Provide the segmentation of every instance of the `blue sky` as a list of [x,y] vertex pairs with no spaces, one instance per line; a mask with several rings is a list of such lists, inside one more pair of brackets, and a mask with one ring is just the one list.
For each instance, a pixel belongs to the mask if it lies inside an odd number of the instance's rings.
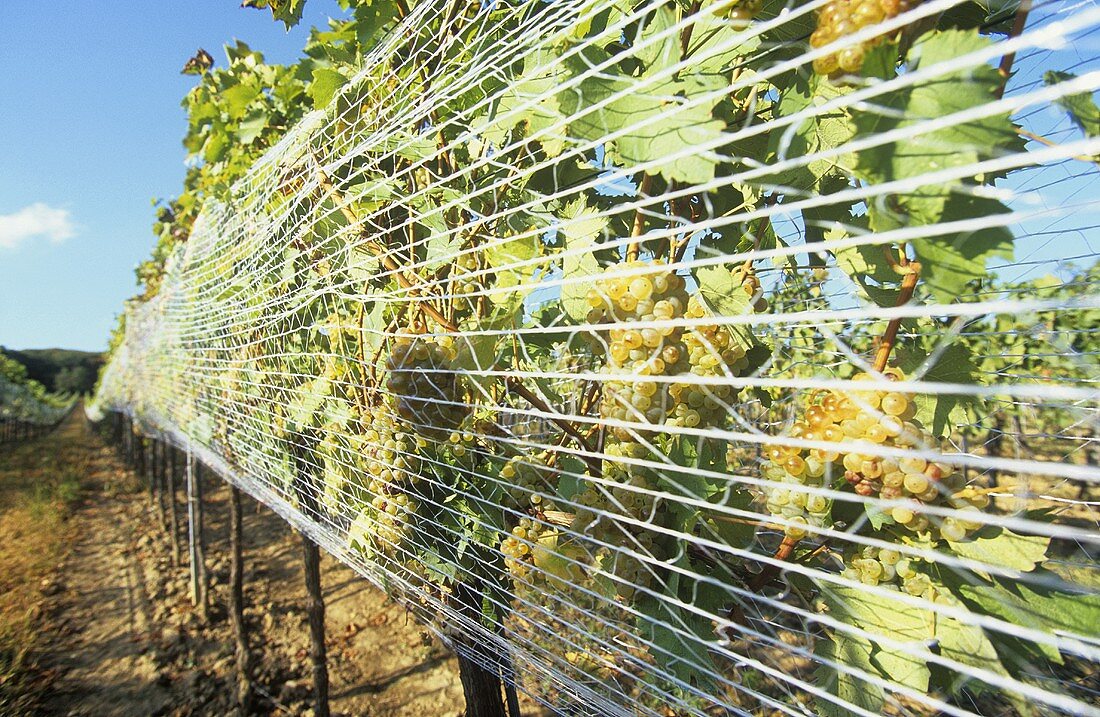
[[196,79],[178,72],[199,46],[206,48],[224,65],[223,45],[239,38],[279,63],[299,56],[311,24],[323,24],[329,15],[341,12],[334,0],[310,0],[303,23],[288,34],[266,11],[240,9],[236,0],[134,0],[45,2],[41,0],[3,0],[0,15],[0,152],[0,345],[16,348],[63,347],[102,350],[124,300],[136,291],[133,269],[153,247],[151,197],[177,194],[183,179],[185,116],[178,103]]

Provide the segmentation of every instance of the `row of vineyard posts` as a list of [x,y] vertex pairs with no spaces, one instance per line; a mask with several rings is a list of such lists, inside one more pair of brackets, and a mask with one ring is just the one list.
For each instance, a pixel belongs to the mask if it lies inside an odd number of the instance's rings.
[[[182,565],[181,533],[186,534],[190,598],[201,620],[209,623],[211,602],[206,564],[207,535],[204,529],[203,478],[214,472],[185,447],[181,447],[160,436],[144,435],[132,418],[120,412],[110,412],[96,427],[115,448],[125,463],[146,485],[149,504],[169,539],[173,568]],[[233,635],[236,658],[237,702],[245,714],[250,714],[263,690],[253,679],[253,647],[244,618],[243,518],[241,490],[228,479],[230,519],[228,546],[230,557],[227,613]],[[303,570],[307,597],[306,608],[310,634],[315,717],[329,717],[327,653],[325,643],[325,607],[321,585],[319,545],[302,531]],[[513,676],[506,670],[491,671],[458,651],[459,671],[466,702],[466,717],[521,717]],[[298,496],[305,511],[316,505],[315,484],[305,473],[310,468],[303,460],[299,464]],[[468,608],[476,610],[481,596],[468,595]],[[181,517],[179,495],[182,491],[184,509]],[[187,524],[185,532],[181,523],[184,516]]]
[[54,422],[46,423],[39,423],[17,420],[0,420],[0,444],[30,441],[47,435],[57,428],[68,416],[68,411]]

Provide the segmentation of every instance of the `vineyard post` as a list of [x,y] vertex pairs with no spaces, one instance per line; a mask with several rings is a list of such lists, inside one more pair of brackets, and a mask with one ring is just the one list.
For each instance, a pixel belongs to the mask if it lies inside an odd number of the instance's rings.
[[199,600],[198,540],[197,538],[195,482],[193,453],[189,444],[185,453],[184,471],[185,483],[188,545],[189,577],[189,594],[192,605],[197,607]]
[[167,456],[168,444],[162,439],[158,441],[159,446],[158,457],[156,467],[156,481],[157,509],[161,527],[164,532],[168,531],[166,500],[165,492]]
[[143,433],[139,433],[136,438],[136,451],[135,472],[140,478],[144,478],[146,473],[146,439]]
[[172,567],[178,567],[180,562],[179,527],[176,500],[176,482],[178,466],[178,449],[173,445],[169,445],[169,461],[167,475],[166,495],[168,503],[170,536],[172,555]]
[[237,699],[243,713],[249,714],[253,697],[251,681],[251,657],[243,614],[242,513],[240,491],[236,485],[230,484],[230,555],[229,616],[235,638],[237,671]]
[[154,436],[151,440],[151,450],[149,472],[149,489],[151,506],[155,511],[159,503],[159,488],[158,483],[159,477],[158,464],[161,444],[159,438]]
[[196,514],[195,514],[197,530],[196,553],[197,559],[199,611],[201,618],[206,622],[209,618],[209,581],[205,558],[206,543],[205,539],[204,498],[203,480],[205,473],[202,462],[193,457],[194,465],[194,479]]
[[[324,604],[320,575],[320,548],[305,532],[301,532],[304,574],[307,592],[307,611],[310,629],[315,699],[314,713],[316,717],[329,717],[327,656],[325,643]],[[303,453],[303,447],[300,442],[295,442],[294,451],[297,475],[294,485],[300,509],[314,520],[321,514],[311,473],[311,464]]]
[[129,416],[123,415],[121,431],[120,435],[121,439],[120,447],[122,459],[126,468],[130,468],[130,455],[129,450],[130,446],[131,430]]

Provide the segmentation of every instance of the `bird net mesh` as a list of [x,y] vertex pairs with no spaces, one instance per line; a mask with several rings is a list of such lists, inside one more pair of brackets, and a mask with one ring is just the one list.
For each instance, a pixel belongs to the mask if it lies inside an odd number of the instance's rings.
[[201,214],[188,240],[170,257],[159,294],[126,310],[124,334],[103,376],[95,408],[120,412],[180,444],[407,605],[460,651],[562,713],[591,715],[857,714],[1100,714],[1100,597],[1097,459],[1100,183],[1097,179],[1100,9],[1090,2],[856,0],[677,2],[590,0],[419,4],[362,59],[361,69],[325,110],[312,113]]

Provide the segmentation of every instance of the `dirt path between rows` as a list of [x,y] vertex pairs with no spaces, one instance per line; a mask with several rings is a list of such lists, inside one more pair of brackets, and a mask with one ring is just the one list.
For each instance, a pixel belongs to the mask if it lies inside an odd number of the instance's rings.
[[[210,622],[204,625],[188,599],[186,550],[179,566],[171,565],[169,541],[149,498],[111,449],[91,433],[81,417],[76,414],[54,434],[40,440],[44,452],[56,441],[79,441],[87,446],[88,476],[84,501],[71,518],[77,537],[48,594],[43,620],[50,637],[38,661],[48,685],[40,714],[53,715],[129,717],[140,715],[235,715],[233,646],[226,613],[228,565],[228,487],[214,476],[207,479],[207,551],[213,608]],[[455,659],[433,636],[415,623],[405,610],[350,570],[325,556],[322,564],[333,714],[381,717],[459,717],[465,708]],[[256,677],[262,696],[258,714],[312,715],[312,697],[300,541],[275,514],[246,498],[244,528],[246,617],[257,662]]]

